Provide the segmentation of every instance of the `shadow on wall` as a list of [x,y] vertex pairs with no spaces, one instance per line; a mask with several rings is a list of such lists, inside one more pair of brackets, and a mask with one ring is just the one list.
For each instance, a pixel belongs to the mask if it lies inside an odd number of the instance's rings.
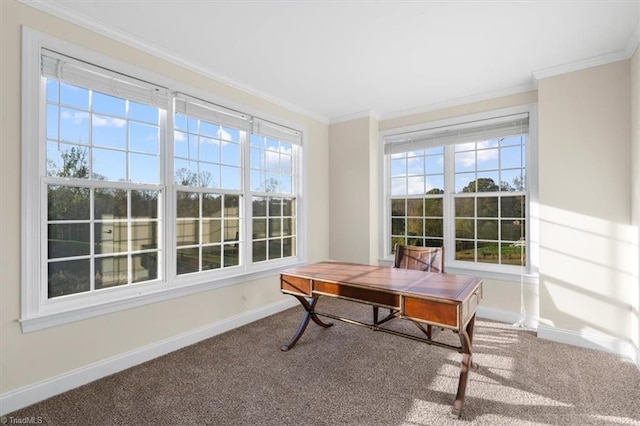
[[638,247],[637,234],[631,224],[620,224],[603,219],[542,205],[540,211],[540,322],[545,326],[589,336],[631,341],[632,323],[640,321],[638,307],[634,305],[635,288],[638,284],[637,268],[638,258]]

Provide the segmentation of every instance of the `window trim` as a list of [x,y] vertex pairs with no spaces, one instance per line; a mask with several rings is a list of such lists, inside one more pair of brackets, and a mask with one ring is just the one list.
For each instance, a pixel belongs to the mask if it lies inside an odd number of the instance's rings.
[[[272,117],[245,105],[239,105],[210,93],[136,66],[23,26],[22,35],[21,182],[21,308],[19,321],[23,332],[30,332],[122,310],[264,278],[271,278],[284,268],[306,262],[307,246],[306,205],[304,193],[306,182],[304,150],[299,148],[295,196],[297,200],[297,253],[294,257],[252,265],[249,257],[237,268],[177,277],[175,271],[175,249],[174,245],[175,203],[171,200],[175,191],[174,184],[163,182],[164,204],[162,231],[165,235],[163,248],[164,268],[160,273],[163,279],[121,288],[102,289],[98,295],[80,293],[70,297],[64,296],[43,302],[45,286],[40,282],[43,262],[41,252],[42,236],[42,203],[46,204],[41,188],[44,183],[42,175],[46,159],[46,144],[42,143],[46,127],[45,108],[40,95],[46,92],[41,70],[41,53],[44,48],[86,61],[91,64],[148,81],[163,87],[220,105],[299,131],[301,135],[300,146],[304,146],[306,129],[303,125],[277,117]],[[161,147],[161,168],[168,170],[172,161],[172,136],[167,138],[169,147]],[[173,129],[173,105],[167,112],[167,129]],[[247,183],[242,189],[243,197],[252,197]],[[243,227],[247,228],[249,222],[245,219]],[[251,253],[246,249],[243,255],[247,256]]]
[[[525,113],[529,113],[529,129],[526,150],[527,162],[526,167],[528,190],[528,207],[525,219],[528,227],[528,239],[527,244],[528,266],[524,268],[512,265],[499,265],[458,261],[454,260],[454,250],[445,250],[445,271],[453,273],[470,274],[492,279],[530,283],[537,284],[539,257],[538,235],[539,229],[537,131],[537,104],[532,103],[444,119],[384,130],[379,132],[380,153],[379,158],[381,196],[379,200],[379,211],[384,212],[379,228],[379,261],[384,264],[389,264],[394,260],[390,252],[390,207],[388,201],[391,189],[390,168],[390,154],[385,154],[384,150],[385,140],[399,137],[403,134],[415,132],[428,132],[439,128],[453,126],[461,128],[476,126],[478,121],[494,120],[505,116]],[[453,233],[452,198],[450,193],[446,193],[443,200],[444,216],[444,247],[451,247],[453,243]],[[445,156],[445,184],[448,189],[453,185],[453,155]]]

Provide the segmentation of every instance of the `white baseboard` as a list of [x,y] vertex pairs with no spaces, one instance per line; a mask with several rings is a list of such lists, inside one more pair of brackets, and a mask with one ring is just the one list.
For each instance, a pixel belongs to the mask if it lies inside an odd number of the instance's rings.
[[234,316],[221,321],[198,328],[131,351],[108,358],[70,371],[34,384],[28,385],[5,393],[0,396],[0,415],[4,415],[25,407],[45,399],[126,369],[233,329],[242,326],[292,307],[299,304],[293,297],[288,299]]
[[[528,329],[537,330],[537,335],[539,338],[591,349],[608,352],[627,357],[640,369],[640,348],[636,347],[632,342],[605,336],[578,332],[551,327],[540,323],[537,317],[526,315],[523,323],[524,327]],[[479,306],[477,312],[478,317],[495,321],[514,324],[520,320],[520,314],[513,312],[485,306]]]
[[[520,320],[520,314],[512,311],[509,311],[491,307],[479,306],[477,310],[477,317],[505,323],[517,324]],[[525,315],[523,325],[525,328],[536,329],[538,325],[538,318],[530,315]]]
[[636,364],[640,368],[640,363],[638,357],[638,351],[631,342],[607,336],[592,334],[557,328],[543,324],[539,324],[537,330],[537,336],[540,338],[585,348],[608,352],[623,356],[628,358]]

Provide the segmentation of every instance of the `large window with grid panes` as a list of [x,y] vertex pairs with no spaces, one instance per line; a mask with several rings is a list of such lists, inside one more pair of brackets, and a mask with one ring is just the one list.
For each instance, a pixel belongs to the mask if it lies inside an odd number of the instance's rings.
[[[300,236],[299,223],[302,133],[297,129],[226,107],[171,87],[171,80],[156,85],[146,72],[139,78],[121,70],[118,62],[101,56],[100,64],[35,43],[24,51],[29,61],[24,75],[37,90],[25,92],[25,102],[36,112],[24,114],[32,133],[25,135],[23,167],[28,173],[24,178],[25,237],[23,254],[34,267],[25,269],[23,319],[121,300],[190,284],[202,284],[281,267],[298,261]],[[72,47],[76,55],[84,49]]]
[[530,112],[520,112],[501,116],[450,124],[427,125],[417,128],[392,130],[383,135],[385,174],[385,225],[384,248],[386,256],[392,255],[395,245],[439,246],[445,248],[445,261],[448,266],[503,272],[525,271],[529,264],[528,250],[530,187],[528,180],[532,166],[530,159]]

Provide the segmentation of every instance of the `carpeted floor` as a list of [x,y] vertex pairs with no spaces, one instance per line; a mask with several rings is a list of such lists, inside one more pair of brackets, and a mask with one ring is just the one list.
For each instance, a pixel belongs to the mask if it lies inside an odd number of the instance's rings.
[[[297,307],[54,397],[9,415],[15,419],[34,416],[45,424],[66,425],[109,425],[132,424],[175,425],[198,424],[225,425],[532,425],[640,425],[640,373],[630,361],[614,355],[538,339],[532,331],[517,329],[509,325],[480,320],[476,322],[474,346],[478,371],[470,373],[462,419],[454,421],[449,416],[457,385],[461,354],[399,337],[338,322],[326,330],[311,323],[306,333],[292,350],[282,353],[279,348],[293,335],[302,315],[302,307]],[[318,309],[370,322],[371,307],[325,298],[318,303]],[[413,331],[416,327],[406,321],[394,320],[391,327]],[[458,343],[457,335],[441,332],[441,340]]]

